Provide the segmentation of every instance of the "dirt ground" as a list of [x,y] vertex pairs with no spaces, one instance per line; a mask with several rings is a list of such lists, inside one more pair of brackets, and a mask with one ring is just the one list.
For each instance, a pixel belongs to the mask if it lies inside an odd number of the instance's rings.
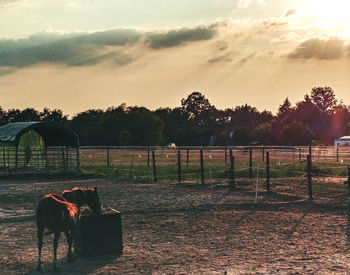
[[238,183],[238,189],[234,192],[229,190],[226,183],[217,183],[202,185],[195,183],[178,184],[174,183],[131,183],[110,179],[68,179],[64,180],[0,180],[0,274],[33,274],[52,273],[52,236],[46,236],[44,240],[43,257],[43,273],[36,272],[37,250],[36,228],[34,220],[34,212],[37,202],[42,195],[53,192],[59,193],[74,186],[87,187],[97,186],[104,206],[119,209],[122,213],[122,223],[124,250],[122,255],[107,255],[83,258],[76,256],[72,264],[66,261],[67,244],[63,235],[60,240],[58,254],[60,269],[54,274],[350,274],[350,225],[348,217],[346,196],[322,197],[309,201],[305,195],[290,190],[294,188],[306,189],[297,179],[274,179],[271,185],[275,193],[267,194],[261,185],[255,198],[255,183],[244,181]]

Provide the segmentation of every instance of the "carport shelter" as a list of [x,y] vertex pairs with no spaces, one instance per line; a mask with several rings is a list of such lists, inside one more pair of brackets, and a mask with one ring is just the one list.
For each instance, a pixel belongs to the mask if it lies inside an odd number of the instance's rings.
[[70,172],[79,171],[79,140],[77,134],[69,128],[64,125],[52,122],[44,122],[37,121],[33,122],[22,122],[10,123],[0,127],[0,146],[2,146],[2,155],[0,152],[0,174],[20,174],[44,172],[44,173],[59,172]]

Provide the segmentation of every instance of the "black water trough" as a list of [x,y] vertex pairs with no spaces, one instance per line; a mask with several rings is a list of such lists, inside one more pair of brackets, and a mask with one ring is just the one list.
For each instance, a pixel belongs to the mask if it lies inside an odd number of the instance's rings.
[[81,217],[80,223],[77,228],[75,234],[74,247],[76,252],[80,255],[84,256],[104,254],[122,254],[123,248],[122,237],[121,214],[118,210],[110,209],[109,210],[105,210],[100,214],[83,214]]

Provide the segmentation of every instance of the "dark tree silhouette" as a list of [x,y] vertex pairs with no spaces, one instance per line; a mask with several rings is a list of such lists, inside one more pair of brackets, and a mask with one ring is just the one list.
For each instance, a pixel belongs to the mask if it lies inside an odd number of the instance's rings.
[[336,105],[337,102],[334,91],[329,87],[313,87],[311,93],[311,99],[312,101],[317,107],[320,111],[325,113],[327,112],[331,112],[332,108]]
[[247,104],[222,110],[217,110],[201,92],[192,92],[186,99],[181,99],[181,107],[171,108],[162,108],[152,111],[144,107],[128,106],[124,103],[117,107],[111,107],[106,110],[87,110],[76,115],[70,120],[61,110],[45,108],[41,112],[33,108],[4,110],[0,106],[0,126],[10,122],[25,121],[54,121],[66,124],[78,133],[81,145],[165,145],[173,142],[179,145],[208,145],[211,140],[213,145],[248,145],[252,142],[257,142],[261,144],[300,145],[310,144],[312,138],[319,144],[332,144],[334,139],[343,135],[350,135],[350,107],[342,103],[337,104],[334,91],[329,87],[315,87],[304,98],[293,106],[289,99],[285,99],[279,107],[275,116],[269,111],[260,112],[254,107]]
[[281,141],[282,144],[287,145],[309,145],[311,144],[312,136],[312,132],[308,126],[307,126],[303,123],[299,121],[295,121],[283,126],[280,137]]

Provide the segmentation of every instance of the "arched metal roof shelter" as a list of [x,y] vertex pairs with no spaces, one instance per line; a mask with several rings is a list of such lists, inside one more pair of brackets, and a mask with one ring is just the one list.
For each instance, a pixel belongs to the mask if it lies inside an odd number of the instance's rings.
[[36,121],[34,122],[22,122],[10,123],[0,127],[0,146],[2,146],[2,152],[0,152],[0,174],[8,175],[14,173],[15,175],[29,173],[41,173],[72,172],[79,171],[80,164],[79,155],[79,140],[76,133],[64,125],[52,122],[46,122]]
[[6,125],[0,127],[0,144],[7,146],[18,146],[20,137],[30,130],[34,130],[35,131],[42,136],[46,146],[62,146],[79,147],[79,140],[77,134],[73,131],[64,125],[52,122],[46,122],[37,121],[33,122],[22,122],[10,123]]

